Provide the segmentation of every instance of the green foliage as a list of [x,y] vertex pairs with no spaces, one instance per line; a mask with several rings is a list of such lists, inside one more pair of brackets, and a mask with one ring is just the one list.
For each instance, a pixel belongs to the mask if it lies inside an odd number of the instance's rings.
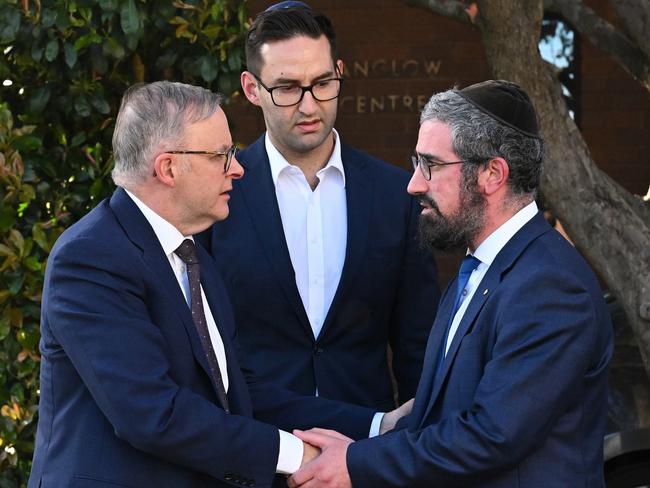
[[4,80],[0,96],[0,487],[24,486],[30,470],[37,414],[38,392],[40,299],[47,256],[56,238],[71,224],[112,191],[110,146],[114,120],[123,91],[134,82],[168,79],[200,85],[231,95],[237,89],[243,56],[243,36],[248,24],[244,2],[221,0],[151,0],[50,0],[46,2],[23,0],[0,0],[0,84]]

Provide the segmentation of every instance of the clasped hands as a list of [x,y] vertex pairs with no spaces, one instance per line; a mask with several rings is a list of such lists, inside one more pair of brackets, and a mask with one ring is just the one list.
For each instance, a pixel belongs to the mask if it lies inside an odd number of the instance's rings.
[[[348,437],[333,430],[315,428],[308,431],[295,430],[293,433],[304,442],[304,452],[301,468],[288,479],[289,488],[316,488],[320,487],[333,488],[352,488],[351,480],[347,469],[346,458],[348,446],[354,441]],[[385,414],[381,422],[379,433],[383,434],[393,429],[399,419],[410,413],[413,405],[413,398],[398,408]]]

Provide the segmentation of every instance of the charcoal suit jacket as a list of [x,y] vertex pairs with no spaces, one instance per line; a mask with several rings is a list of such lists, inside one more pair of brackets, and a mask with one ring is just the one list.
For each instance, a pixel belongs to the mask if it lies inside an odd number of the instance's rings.
[[416,238],[420,206],[406,191],[409,173],[342,144],[341,155],[345,173],[347,209],[347,239],[345,260],[339,285],[318,337],[314,335],[297,287],[293,268],[285,238],[263,136],[236,156],[246,169],[245,177],[234,182],[229,218],[216,224],[202,236],[223,275],[232,303],[240,341],[258,375],[302,394],[318,395],[384,410],[394,408],[394,394],[387,357],[387,344],[391,347],[393,369],[402,403],[413,397],[421,371],[426,341],[434,319],[439,299],[435,262],[431,254],[421,249]]

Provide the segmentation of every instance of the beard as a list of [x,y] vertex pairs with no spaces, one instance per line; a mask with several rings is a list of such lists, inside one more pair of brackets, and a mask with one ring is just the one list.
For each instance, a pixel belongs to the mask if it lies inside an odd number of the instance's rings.
[[457,211],[447,216],[443,215],[435,201],[427,195],[420,195],[419,199],[430,207],[433,212],[426,214],[421,214],[419,218],[419,236],[421,244],[431,250],[453,251],[466,248],[480,232],[483,228],[486,206],[486,200],[477,190],[476,174],[472,181],[464,181],[460,191],[459,205]]

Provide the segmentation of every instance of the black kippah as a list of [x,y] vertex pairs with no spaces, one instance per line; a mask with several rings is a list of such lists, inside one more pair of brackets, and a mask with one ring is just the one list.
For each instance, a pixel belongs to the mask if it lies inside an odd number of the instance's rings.
[[490,80],[472,85],[455,92],[477,108],[489,116],[530,137],[541,138],[535,110],[529,97],[517,84],[502,80]]
[[286,0],[272,5],[268,7],[265,11],[270,11],[291,8],[302,8],[311,9],[308,4],[301,1]]

